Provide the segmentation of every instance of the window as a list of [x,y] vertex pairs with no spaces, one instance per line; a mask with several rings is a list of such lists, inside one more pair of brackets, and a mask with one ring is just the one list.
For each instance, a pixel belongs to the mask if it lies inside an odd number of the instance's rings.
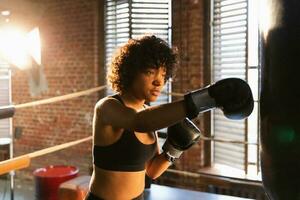
[[215,138],[242,141],[248,142],[252,144],[238,144],[214,142],[212,146],[213,151],[212,155],[214,163],[229,166],[243,171],[249,175],[257,175],[259,163],[259,154],[258,137],[259,133],[258,118],[259,101],[258,97],[259,79],[258,44],[259,39],[258,34],[258,17],[257,9],[258,0],[212,0],[212,28],[211,32],[212,44],[211,48],[212,50],[212,82],[229,77],[237,77],[247,81],[251,88],[254,96],[255,104],[254,110],[248,119],[236,121],[229,120],[225,118],[221,111],[215,109],[212,113],[212,134]]
[[[125,43],[131,38],[135,38],[145,34],[154,34],[159,37],[165,40],[170,44],[171,42],[171,0],[106,0],[105,31],[105,56],[106,70],[111,60],[112,55],[116,49]],[[152,104],[166,103],[171,101],[171,95],[160,95],[157,101]],[[166,92],[170,92],[171,88],[171,84],[168,82],[163,90]],[[107,95],[112,94],[112,90],[108,88]]]
[[[0,59],[0,106],[6,106],[11,104],[11,70],[8,64],[4,61]],[[5,118],[7,119],[1,119],[0,122],[0,145],[1,143],[1,142],[9,138],[11,138],[12,123],[10,118]]]

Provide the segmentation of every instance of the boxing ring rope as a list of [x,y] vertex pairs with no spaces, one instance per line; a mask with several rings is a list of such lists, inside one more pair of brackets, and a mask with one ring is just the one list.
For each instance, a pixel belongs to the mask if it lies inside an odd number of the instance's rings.
[[[64,149],[92,140],[92,136],[90,136],[85,138],[70,142],[50,147],[20,156],[2,161],[0,163],[0,175],[7,173],[11,171],[25,168],[29,167],[32,158],[41,156],[57,151]],[[68,94],[50,98],[41,100],[34,101],[26,103],[15,105],[4,106],[0,107],[0,120],[3,116],[8,117],[12,117],[14,113],[15,109],[20,109],[25,108],[57,102],[75,98],[80,96],[89,95],[95,92],[101,91],[107,87],[106,85],[101,86],[82,91]],[[242,141],[219,139],[212,137],[206,137],[201,134],[200,139],[208,141],[212,141],[226,143],[239,144],[248,145],[246,144],[256,145],[260,144]],[[184,94],[171,92],[172,93],[161,92],[165,94],[179,97],[183,97]],[[9,109],[10,115],[5,114],[5,109]]]
[[16,110],[17,109],[31,107],[39,105],[48,104],[61,101],[67,100],[78,97],[92,94],[92,93],[100,91],[106,88],[108,86],[105,85],[97,87],[82,91],[68,94],[60,96],[50,98],[36,101],[20,104],[14,106]]
[[70,142],[65,143],[58,145],[50,147],[40,150],[27,154],[10,159],[0,162],[0,175],[7,173],[10,171],[20,169],[29,167],[30,163],[32,158],[35,158],[41,156],[57,151],[71,147],[81,143],[86,142],[92,140],[92,136],[90,136],[85,138]]

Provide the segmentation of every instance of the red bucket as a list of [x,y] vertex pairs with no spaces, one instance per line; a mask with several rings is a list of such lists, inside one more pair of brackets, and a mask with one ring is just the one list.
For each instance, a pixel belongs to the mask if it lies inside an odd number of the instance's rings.
[[77,167],[71,166],[57,165],[59,166],[48,166],[44,168],[40,168],[35,170],[33,173],[35,181],[35,199],[38,200],[58,200],[58,192],[59,186],[60,184],[77,176],[79,171]]

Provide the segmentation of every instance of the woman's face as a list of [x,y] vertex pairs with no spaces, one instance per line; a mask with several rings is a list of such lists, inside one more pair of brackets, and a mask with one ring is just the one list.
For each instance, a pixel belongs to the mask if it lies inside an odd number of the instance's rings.
[[166,75],[166,69],[165,67],[161,67],[157,69],[153,68],[149,68],[147,69],[143,72],[138,74],[136,78],[133,82],[132,89],[132,91],[136,97],[140,99],[144,99],[147,102],[152,102],[156,100],[160,94],[163,87],[165,83]]

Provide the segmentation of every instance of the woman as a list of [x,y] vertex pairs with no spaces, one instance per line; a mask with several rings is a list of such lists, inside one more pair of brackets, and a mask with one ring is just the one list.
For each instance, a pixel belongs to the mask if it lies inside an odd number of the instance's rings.
[[146,174],[150,177],[154,179],[161,175],[171,164],[159,151],[157,143],[157,136],[154,131],[165,127],[182,119],[186,116],[183,102],[179,102],[163,105],[153,109],[145,105],[146,102],[152,102],[156,100],[168,78],[172,76],[176,63],[176,53],[170,48],[166,42],[154,36],[145,36],[137,40],[132,39],[120,49],[113,59],[110,71],[108,75],[108,80],[117,94],[102,99],[96,104],[93,124],[94,144],[94,169],[90,186],[90,192],[87,199],[142,199]]
[[[247,117],[253,110],[253,98],[250,88],[244,81],[237,79],[222,80],[211,86],[203,89],[191,92],[184,96],[184,100],[174,102],[148,108],[144,103],[156,101],[167,79],[172,76],[176,63],[176,52],[170,48],[166,42],[154,36],[145,36],[136,40],[132,39],[120,49],[113,59],[108,78],[109,83],[118,94],[103,98],[95,105],[93,126],[94,144],[93,154],[94,164],[94,169],[90,185],[90,191],[86,200],[94,200],[105,199],[114,200],[143,199],[143,193],[146,173],[152,179],[159,177],[183,151],[189,148],[199,137],[199,131],[190,121],[185,119],[188,115],[190,119],[197,117],[198,113],[216,107],[223,108],[224,114],[228,117],[234,119]],[[164,152],[160,153],[157,144],[157,136],[153,131],[172,126],[173,133],[168,133],[168,138],[163,147]]]

